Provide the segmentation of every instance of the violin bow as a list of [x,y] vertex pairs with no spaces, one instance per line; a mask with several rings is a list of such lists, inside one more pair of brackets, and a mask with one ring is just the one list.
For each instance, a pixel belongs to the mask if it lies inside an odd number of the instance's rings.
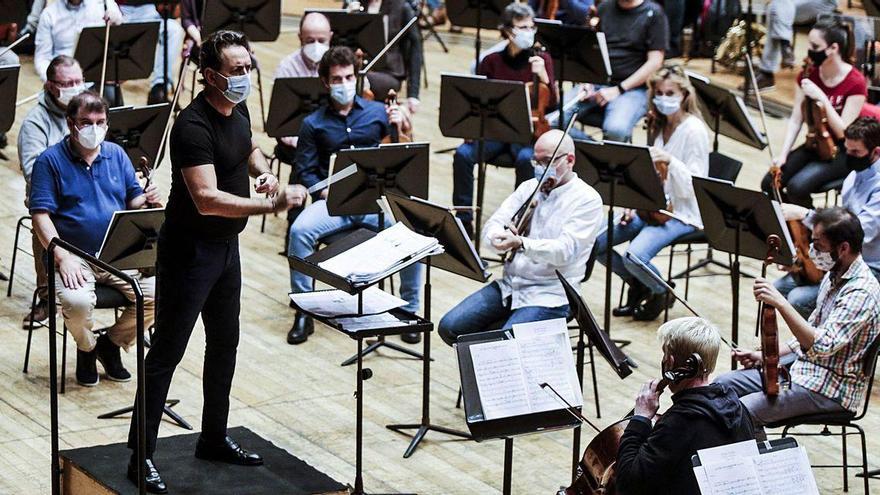
[[30,33],[26,33],[17,39],[12,43],[4,48],[0,53],[0,58],[19,44],[30,37]]
[[572,405],[547,382],[543,382],[538,385],[545,391],[548,389],[566,406],[565,409],[570,414],[579,421],[585,423],[594,429],[598,433],[603,432],[597,427],[581,413],[577,409],[576,407]]
[[750,54],[746,53],[746,60],[752,86],[754,90],[755,97],[757,102],[763,129],[767,142],[767,147],[772,163],[775,159],[767,126],[765,112],[762,98],[758,87],[752,61]]
[[108,6],[106,0],[104,0],[103,5],[104,6],[105,24],[104,42],[102,64],[101,79],[99,91],[99,95],[103,98],[106,79],[106,64],[108,55],[109,43],[109,38],[110,24]]

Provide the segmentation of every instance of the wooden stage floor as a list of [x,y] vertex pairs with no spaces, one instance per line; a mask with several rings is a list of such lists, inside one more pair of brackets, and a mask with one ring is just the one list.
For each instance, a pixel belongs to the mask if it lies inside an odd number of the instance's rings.
[[[269,217],[265,234],[259,232],[259,218],[252,219],[242,237],[243,278],[242,333],[229,425],[244,425],[336,479],[351,483],[354,475],[354,369],[338,365],[355,350],[355,341],[321,326],[305,345],[293,347],[284,342],[294,314],[287,306],[289,282],[286,260],[278,254],[286,234],[284,218]],[[385,424],[415,422],[420,417],[421,363],[384,350],[365,359],[374,374],[365,387],[365,478],[367,490],[432,494],[498,493],[501,487],[503,443],[476,444],[431,432],[411,459],[401,457],[410,439],[386,429]],[[47,331],[37,331],[29,374],[22,374],[21,366],[27,333],[20,328],[35,283],[29,258],[24,256],[18,266],[12,298],[0,298],[0,326],[5,344],[0,347],[0,493],[48,493],[50,448]],[[60,399],[61,449],[67,449],[122,441],[128,429],[128,419],[98,420],[96,415],[132,402],[135,383],[119,384],[105,380],[90,390],[73,383],[75,347],[69,342],[67,394]],[[601,361],[596,364],[603,412],[598,425],[611,424],[632,408],[634,397],[642,382],[659,377],[659,353],[654,332],[660,322],[642,323],[615,318],[611,334],[633,342],[626,350],[641,366],[623,382]],[[570,478],[571,433],[557,432],[520,438],[515,443],[513,491],[519,494],[552,494]],[[451,52],[444,54],[435,40],[425,42],[429,76],[416,122],[418,139],[430,141],[433,150],[456,146],[460,141],[441,137],[437,124],[440,72],[466,72],[473,56],[472,37],[442,31]],[[0,202],[2,272],[9,274],[15,219],[27,213],[23,206],[24,184],[15,155],[15,135],[28,106],[19,109],[6,152],[13,159],[0,163],[0,183],[6,184]],[[435,337],[433,344],[432,420],[441,425],[465,429],[462,411],[453,407],[458,389],[457,367],[451,350]],[[176,410],[197,426],[201,412],[203,333],[199,324],[173,383],[169,397],[182,399]],[[718,276],[691,280],[690,301],[729,335],[731,320],[731,292],[729,278],[717,271]],[[267,105],[272,73],[281,58],[298,45],[295,20],[287,18],[277,43],[256,43],[255,50],[265,72]],[[722,138],[720,150],[746,163],[737,185],[756,189],[769,163],[767,154]],[[438,318],[479,285],[435,270],[433,312]],[[429,199],[448,205],[451,194],[451,154],[432,154]],[[744,279],[740,293],[740,345],[752,346],[756,309],[749,281]],[[493,211],[513,188],[512,170],[489,168],[486,211]],[[839,462],[839,445],[826,438],[805,440],[813,463]],[[599,266],[593,279],[584,285],[582,294],[601,322],[604,272]],[[40,89],[30,59],[24,59],[18,97],[22,98]],[[822,493],[842,493],[840,470],[816,470]],[[273,143],[262,132],[256,95],[249,100],[255,135],[268,153]],[[126,98],[129,104],[143,104],[148,87],[143,82],[126,84]],[[785,128],[782,119],[768,120],[773,144],[778,148]],[[868,431],[880,427],[880,407],[876,404],[863,423]],[[170,168],[165,162],[158,171],[157,184],[167,195]],[[874,455],[872,467],[878,467],[880,436],[870,435],[868,451]],[[183,432],[166,422],[159,433],[164,436]],[[857,463],[858,447],[854,440],[849,443],[850,462]],[[672,318],[689,315],[679,303],[671,311]],[[745,260],[745,271],[759,273],[758,262]],[[134,353],[122,357],[129,369],[135,369]],[[858,493],[860,484],[853,471],[849,482]],[[684,266],[684,256],[674,257],[676,271]],[[491,31],[484,38],[487,46],[495,40]],[[637,130],[636,142],[644,142],[644,131]],[[719,359],[719,370],[727,368],[727,359]],[[104,324],[113,314],[101,314]],[[586,414],[596,417],[592,404]],[[668,394],[662,400],[664,409],[669,403]],[[615,300],[620,287],[615,279]],[[585,442],[593,436],[585,429]],[[120,471],[127,461],[119,458]],[[588,384],[585,396],[593,396]],[[174,479],[167,481],[173,493]],[[667,258],[657,259],[665,267]]]

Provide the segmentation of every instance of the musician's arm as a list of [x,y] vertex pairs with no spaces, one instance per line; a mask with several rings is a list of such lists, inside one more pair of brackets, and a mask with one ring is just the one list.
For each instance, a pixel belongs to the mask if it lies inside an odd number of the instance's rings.
[[482,228],[483,244],[485,246],[495,254],[503,253],[495,247],[492,241],[495,237],[507,230],[505,227],[511,224],[511,219],[522,205],[526,202],[537,184],[533,181],[525,181],[513,193],[505,199],[499,207]]
[[556,265],[561,265],[572,260],[578,253],[584,252],[584,248],[594,240],[600,227],[604,222],[601,199],[597,195],[593,200],[582,202],[570,215],[566,220],[561,233],[558,237],[550,239],[523,238],[523,251],[525,255],[534,260]]
[[617,487],[620,492],[631,495],[650,494],[656,492],[656,487],[664,485],[673,471],[669,468],[690,444],[688,440],[691,430],[688,425],[683,425],[677,416],[672,415],[652,427],[650,419],[641,417],[632,417],[621,438],[617,456]]
[[849,96],[840,115],[834,110],[829,100],[826,98],[824,102],[829,125],[835,140],[843,139],[845,129],[858,117],[866,100],[865,95],[857,95],[855,96]]
[[621,83],[625,90],[629,90],[644,85],[651,76],[661,68],[664,60],[664,50],[651,50],[647,52],[647,59],[643,65]]
[[253,177],[259,177],[260,175],[272,173],[271,169],[265,155],[257,144],[252,139],[252,151],[248,159],[249,174]]
[[[120,147],[114,147],[114,152],[118,154],[116,159],[123,162],[122,172],[125,185],[126,197],[126,205],[127,209],[140,209],[146,206],[148,202],[144,190],[141,186],[135,174],[134,167],[126,153]],[[151,189],[151,199],[157,199],[155,193],[155,185]]]
[[693,188],[693,176],[704,177],[708,176],[710,147],[708,134],[703,123],[699,122],[699,126],[693,125],[687,128],[688,132],[685,136],[686,147],[682,156],[678,157],[671,155],[667,179],[677,197],[691,197],[695,195]]
[[40,16],[35,38],[34,42],[35,46],[34,57],[34,67],[41,81],[45,82],[47,77],[46,72],[52,58],[53,46],[52,30],[55,21],[49,13],[50,11],[44,10]]
[[873,245],[874,242],[880,242],[880,191],[874,191],[864,206],[859,211],[855,212],[861,224],[864,234],[863,245]]
[[294,167],[294,171],[299,179],[299,182],[307,188],[311,187],[323,179],[320,169],[315,130],[308,118],[302,124],[297,145]]
[[800,87],[796,85],[796,91],[791,114],[786,127],[786,133],[782,148],[776,159],[783,163],[790,152],[800,132],[803,123],[802,104],[804,100],[804,94]]
[[122,13],[115,1],[116,0],[107,0],[106,4],[107,10],[107,15],[109,19],[111,25],[118,25],[124,23],[124,18]]
[[205,164],[181,169],[182,176],[199,214],[232,218],[238,218],[275,211],[275,199],[256,197],[258,198],[242,197],[218,189],[216,173],[213,164]]
[[835,354],[852,342],[858,340],[860,332],[866,331],[873,322],[874,314],[869,305],[874,304],[876,297],[863,289],[856,289],[848,290],[844,288],[836,297],[832,309],[818,328],[809,327],[815,332],[812,344],[806,347],[798,336],[806,356],[829,356]]

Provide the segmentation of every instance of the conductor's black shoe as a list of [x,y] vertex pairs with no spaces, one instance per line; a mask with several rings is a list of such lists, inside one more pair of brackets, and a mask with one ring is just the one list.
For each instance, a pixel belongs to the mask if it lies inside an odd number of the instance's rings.
[[239,446],[240,445],[228,436],[225,437],[223,441],[217,442],[206,441],[201,435],[196,445],[195,456],[197,459],[216,461],[245,466],[257,466],[263,464],[263,458],[259,455],[248,451]]
[[649,288],[637,280],[632,280],[629,284],[627,292],[627,298],[625,304],[612,310],[612,314],[616,317],[632,316],[637,308],[651,293]]
[[168,102],[167,91],[163,86],[163,84],[157,84],[152,86],[149,93],[147,101],[148,105],[159,104]]
[[293,345],[297,345],[306,342],[308,338],[308,336],[314,333],[314,323],[311,317],[301,313],[297,312],[294,323],[287,336],[287,343]]
[[404,343],[411,344],[416,344],[422,341],[421,340],[422,336],[420,332],[414,332],[410,333],[405,333],[401,334],[401,339]]
[[[151,459],[146,459],[144,468],[145,478],[145,486],[147,492],[157,494],[164,494],[168,493],[167,488]],[[136,461],[133,459],[128,463],[127,474],[128,479],[137,485],[138,483]]]
[[76,380],[81,386],[92,387],[96,386],[99,381],[96,364],[96,359],[97,353],[95,349],[88,352],[77,349]]
[[122,382],[127,382],[131,380],[131,375],[125,368],[122,363],[120,353],[120,348],[113,343],[109,338],[107,334],[103,334],[98,337],[95,350],[97,355],[97,359],[102,365],[108,378],[113,381]]

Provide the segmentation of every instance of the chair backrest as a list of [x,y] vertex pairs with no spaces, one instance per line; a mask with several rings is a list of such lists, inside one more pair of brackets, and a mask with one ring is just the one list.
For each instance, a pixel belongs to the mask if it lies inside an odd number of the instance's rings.
[[878,354],[880,354],[880,336],[874,338],[874,340],[868,347],[863,358],[863,371],[868,381],[867,388],[864,395],[862,411],[855,419],[862,419],[866,414],[872,391],[874,380],[874,376],[877,368]]
[[711,152],[709,158],[709,171],[708,176],[711,178],[729,181],[735,183],[743,164],[739,161],[717,152]]

